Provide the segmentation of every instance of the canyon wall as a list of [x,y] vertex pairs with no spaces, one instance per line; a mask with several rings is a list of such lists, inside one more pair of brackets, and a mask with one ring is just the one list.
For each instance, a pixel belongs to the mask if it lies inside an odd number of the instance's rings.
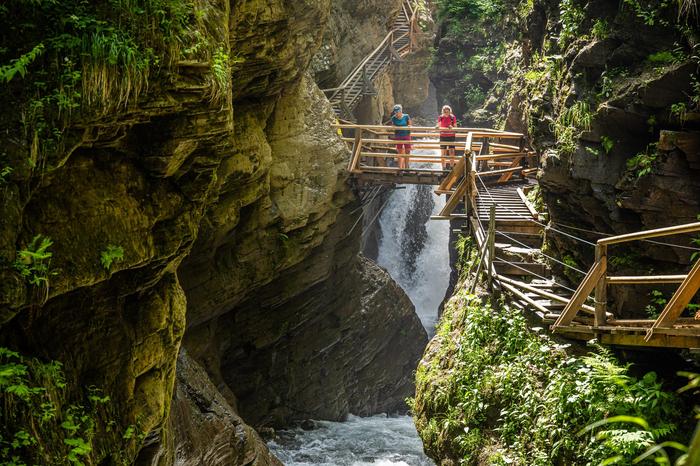
[[[153,72],[140,94],[104,112],[85,107],[67,120],[60,145],[27,166],[26,160],[36,156],[36,137],[23,137],[25,122],[17,115],[6,119],[0,141],[6,149],[0,161],[13,169],[2,178],[0,215],[0,343],[33,358],[62,361],[67,383],[63,390],[66,400],[83,400],[86,387],[97,387],[109,397],[113,437],[90,436],[89,459],[96,464],[120,455],[139,464],[277,464],[249,424],[276,426],[307,417],[341,419],[350,412],[364,414],[403,409],[405,397],[413,393],[411,374],[427,338],[407,297],[383,271],[359,256],[358,207],[344,171],[349,153],[332,128],[333,113],[307,70],[331,17],[330,1],[210,1],[205,2],[188,20],[197,24],[171,65]],[[29,93],[17,79],[2,94],[3,101],[25,106]],[[37,252],[36,234],[51,239],[49,263],[20,251]],[[38,452],[21,448],[19,453],[36,462]],[[30,14],[19,7],[1,15]],[[58,426],[54,445],[63,445]]]
[[[665,2],[543,1],[528,2],[510,1],[484,7],[465,0],[449,12],[438,6],[439,28],[432,74],[440,100],[453,104],[463,125],[483,125],[525,132],[540,156],[539,186],[552,226],[591,242],[607,234],[620,234],[696,221],[700,210],[699,137],[700,86],[698,82],[698,12]],[[616,259],[610,263],[614,273],[625,274],[647,270],[678,272],[689,264],[692,250],[639,243],[615,249]],[[546,242],[550,252],[585,270],[593,262],[593,251],[584,243],[548,229]],[[645,307],[634,296],[648,297],[650,289],[636,294],[620,286],[610,293],[614,308]],[[686,236],[669,239],[683,247],[693,246],[693,238]]]

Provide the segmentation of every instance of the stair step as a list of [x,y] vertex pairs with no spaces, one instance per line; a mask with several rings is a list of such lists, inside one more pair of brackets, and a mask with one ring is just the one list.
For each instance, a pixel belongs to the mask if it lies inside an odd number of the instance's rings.
[[523,276],[529,276],[534,274],[543,275],[547,272],[545,264],[522,262],[515,262],[507,263],[497,259],[495,259],[494,264],[497,273],[506,275]]

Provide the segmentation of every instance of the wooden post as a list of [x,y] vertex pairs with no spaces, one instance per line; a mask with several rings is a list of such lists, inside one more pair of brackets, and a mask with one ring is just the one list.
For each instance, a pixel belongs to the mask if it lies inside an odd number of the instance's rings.
[[349,161],[348,171],[352,173],[356,171],[360,156],[361,152],[362,144],[362,128],[355,128],[355,134],[354,143],[351,160]]
[[340,104],[341,108],[341,112],[345,114],[345,118],[349,119],[353,119],[353,116],[351,111],[347,105],[345,87],[341,88],[341,100]]
[[492,289],[492,284],[493,276],[492,272],[494,259],[495,249],[495,234],[496,224],[495,215],[496,207],[493,203],[490,207],[489,227],[488,236],[488,267],[487,272],[488,280],[487,285],[488,289]]
[[595,305],[594,326],[604,326],[606,322],[607,300],[607,246],[604,244],[597,244],[596,246],[595,259],[597,263],[601,263],[603,268],[602,275],[598,280],[595,289]]

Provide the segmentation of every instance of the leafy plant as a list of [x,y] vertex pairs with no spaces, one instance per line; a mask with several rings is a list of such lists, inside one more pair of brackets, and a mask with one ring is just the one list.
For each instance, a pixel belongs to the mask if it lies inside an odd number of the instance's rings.
[[[89,464],[101,464],[101,460],[110,456],[114,464],[128,464],[135,450],[135,444],[123,441],[119,444],[116,423],[108,419],[112,416],[110,398],[94,387],[88,387],[82,399],[68,401],[68,387],[61,362],[43,362],[25,357],[14,351],[0,347],[0,403],[3,407],[3,421],[0,426],[0,464],[4,466],[17,466],[31,464],[70,464],[78,466]],[[103,442],[100,449],[95,448],[98,439]]]
[[559,40],[565,45],[578,35],[579,30],[578,29],[585,16],[583,10],[577,6],[575,0],[562,0],[560,3],[560,18],[561,30]]
[[8,176],[13,172],[13,168],[9,166],[4,166],[0,171],[0,185],[3,185],[7,183]]
[[677,61],[676,55],[671,51],[661,51],[652,54],[647,57],[646,61],[653,65],[664,65],[673,63]]
[[645,311],[647,315],[650,319],[655,319],[659,316],[661,311],[666,305],[668,301],[664,296],[662,292],[658,290],[652,290],[649,295],[650,297],[650,303],[645,307]]
[[6,83],[10,81],[18,74],[23,78],[27,75],[29,65],[35,61],[44,51],[45,47],[43,43],[39,43],[31,50],[16,59],[11,60],[10,64],[2,66],[0,66],[0,82],[4,82]]
[[[437,330],[435,351],[419,366],[416,374],[417,394],[413,404],[416,424],[426,447],[432,451],[448,451],[466,465],[474,465],[487,444],[493,457],[507,458],[510,464],[544,465],[559,464],[598,464],[612,456],[622,456],[621,464],[628,464],[656,441],[663,441],[677,430],[680,411],[674,395],[665,392],[655,374],[650,372],[640,379],[629,375],[627,366],[619,364],[608,350],[596,345],[588,356],[574,357],[566,355],[565,348],[530,326],[523,315],[501,304],[495,309],[461,289],[447,305]],[[598,441],[595,436],[584,442],[575,433],[600,419],[617,415],[644,416],[656,425],[649,433],[634,425],[611,429]]]
[[611,150],[612,150],[614,146],[614,141],[609,137],[605,135],[601,136],[601,144],[606,154],[609,154]]
[[687,113],[688,109],[686,103],[680,102],[682,103],[676,103],[671,105],[670,112],[672,116],[678,119],[681,124],[685,122],[687,117]]
[[663,11],[669,7],[672,2],[669,0],[661,0],[657,2],[647,2],[643,5],[639,0],[623,0],[623,5],[629,6],[635,14],[635,16],[648,26],[653,26],[657,24],[664,25],[668,25],[668,22],[662,18]]
[[[692,253],[690,259],[692,263],[700,258],[700,251],[696,251]],[[700,247],[700,235],[697,235],[697,236],[691,239],[691,243],[695,246]],[[696,219],[700,220],[700,215],[698,215]]]
[[656,142],[648,145],[645,151],[637,154],[628,160],[626,164],[628,170],[634,174],[637,179],[652,173],[660,155],[656,151]]
[[26,279],[28,283],[34,286],[48,288],[49,284],[49,276],[56,274],[50,270],[50,261],[53,254],[48,250],[53,244],[53,240],[40,234],[35,236],[26,248],[17,251],[17,257],[14,263],[14,268]]
[[584,101],[576,101],[573,105],[563,110],[560,114],[557,120],[553,123],[553,127],[559,151],[565,154],[573,154],[577,146],[577,140],[582,131],[589,131],[591,127],[593,116],[588,103]]
[[609,37],[611,31],[609,26],[606,20],[601,19],[597,19],[593,25],[591,35],[595,38],[599,40],[603,40]]
[[101,252],[100,259],[102,265],[106,270],[110,270],[113,263],[122,261],[124,256],[124,251],[122,247],[109,244],[105,250]]

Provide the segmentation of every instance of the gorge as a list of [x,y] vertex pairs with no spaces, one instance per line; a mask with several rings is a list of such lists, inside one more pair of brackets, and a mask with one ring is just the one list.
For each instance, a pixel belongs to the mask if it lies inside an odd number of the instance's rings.
[[[584,271],[594,263],[592,253],[556,230],[575,227],[586,240],[697,221],[700,214],[700,162],[697,3],[689,1],[467,0],[420,2],[362,0],[220,0],[38,1],[10,0],[0,6],[0,98],[4,105],[0,127],[0,378],[2,406],[0,464],[274,465],[323,463],[316,457],[294,457],[282,444],[287,431],[310,426],[309,442],[336,442],[322,435],[337,429],[347,442],[338,442],[337,464],[431,464],[421,449],[437,464],[586,464],[618,455],[629,462],[655,444],[671,439],[690,444],[694,425],[692,387],[679,397],[676,374],[644,375],[665,365],[657,361],[642,365],[636,351],[592,349],[554,337],[487,291],[467,292],[475,246],[463,237],[464,219],[430,220],[446,203],[428,187],[395,183],[374,192],[346,168],[354,155],[350,132],[332,126],[342,118],[322,90],[338,86],[383,41],[403,9],[415,10],[410,54],[389,58],[386,71],[376,75],[351,113],[360,124],[382,124],[398,101],[424,126],[433,126],[439,104],[451,103],[462,127],[487,127],[522,132],[536,153],[538,188],[530,195],[546,223],[543,252]],[[687,272],[697,258],[697,235],[679,238],[670,250],[652,242],[624,248],[611,268],[623,276],[643,271]],[[639,293],[623,287],[609,294],[608,308],[627,318],[640,318],[632,310],[670,300],[672,288],[648,286]],[[626,426],[610,442],[574,435],[594,422],[617,415],[645,417],[657,430]],[[352,449],[386,433],[374,421],[389,423],[406,445],[405,457],[363,457]],[[673,350],[668,358],[686,372],[697,372],[697,352]],[[562,283],[578,284],[558,262],[547,263]],[[412,436],[408,410],[413,412],[423,446]],[[438,150],[414,149],[415,156],[438,157]],[[349,435],[331,422],[348,420]],[[637,361],[638,373],[628,372],[625,361]],[[587,383],[575,395],[576,374]],[[684,318],[700,303],[695,295]]]

